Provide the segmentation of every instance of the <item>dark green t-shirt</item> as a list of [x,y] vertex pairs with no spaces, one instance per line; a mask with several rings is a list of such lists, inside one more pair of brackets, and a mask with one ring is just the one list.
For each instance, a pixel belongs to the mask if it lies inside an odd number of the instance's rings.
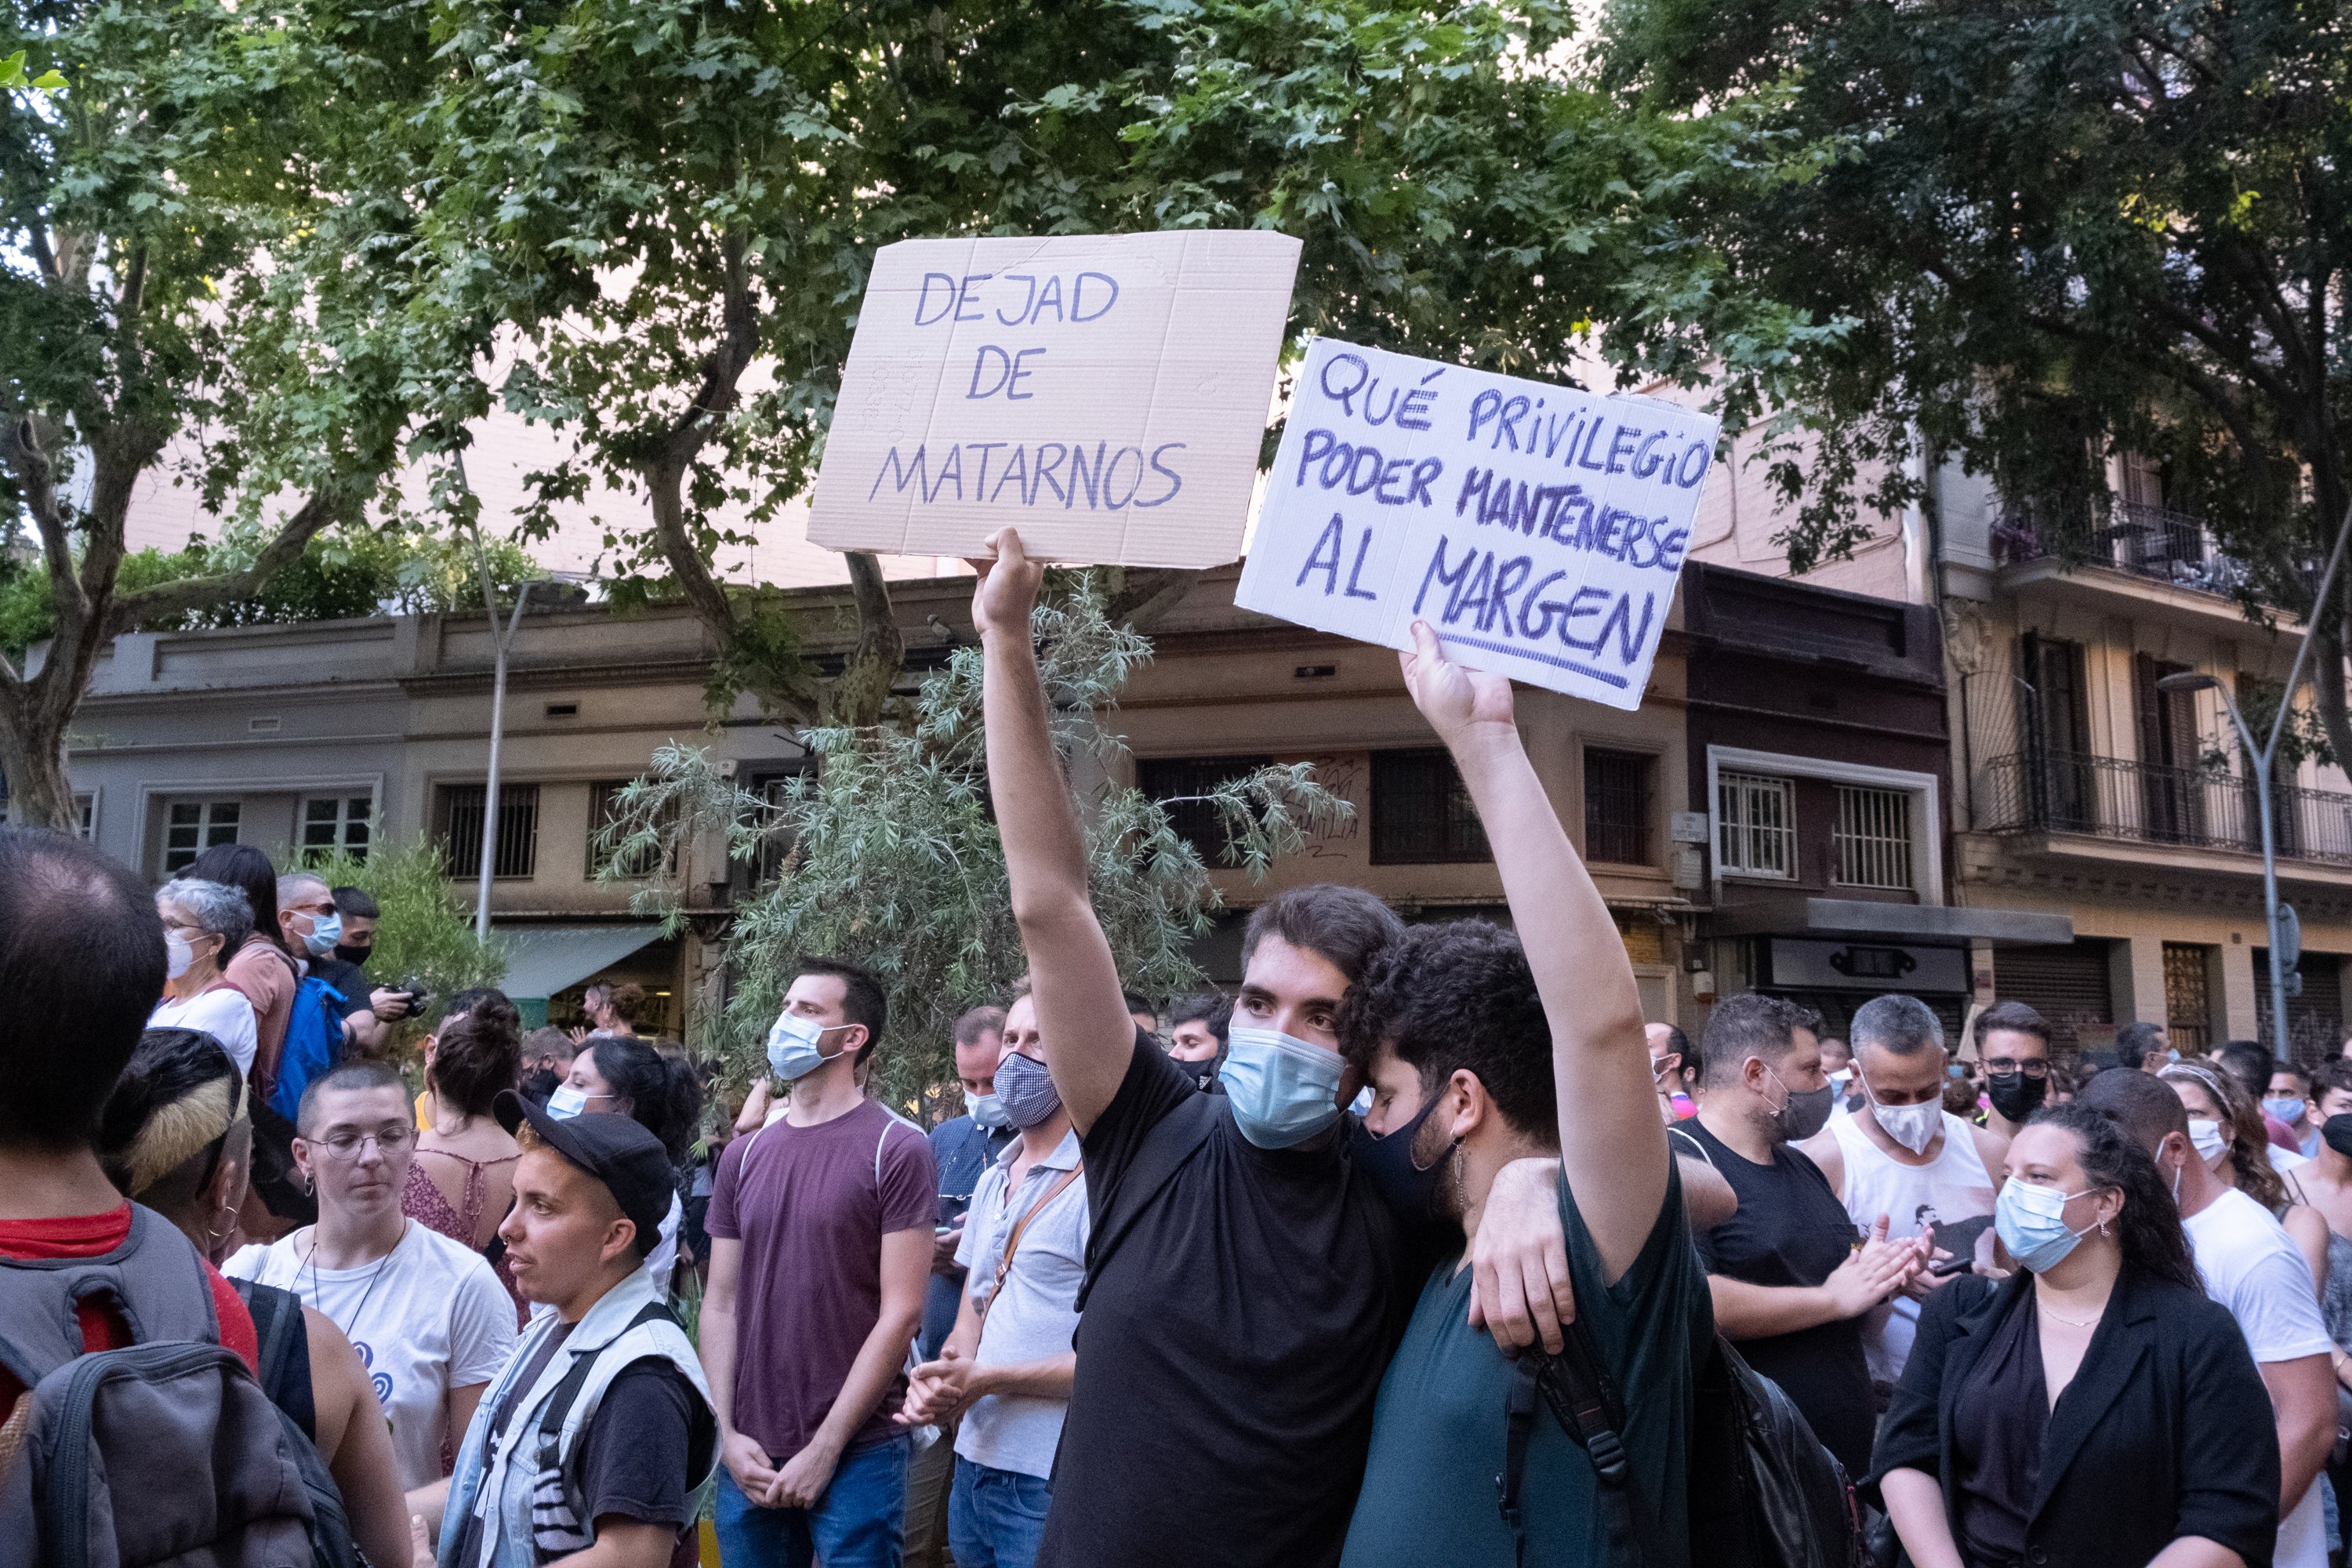
[[[1340,1568],[1514,1568],[1514,1542],[1499,1510],[1496,1479],[1504,1468],[1510,1365],[1487,1334],[1466,1324],[1473,1276],[1457,1257],[1442,1261],[1433,1272],[1379,1391],[1369,1458]],[[1613,1287],[1603,1287],[1601,1261],[1562,1177],[1558,1187],[1578,1310],[1629,1412],[1624,1441],[1643,1499],[1658,1513],[1675,1555],[1686,1558],[1686,1454],[1696,1374],[1715,1330],[1706,1276],[1696,1259],[1676,1177],[1640,1256]],[[1553,1568],[1615,1568],[1607,1526],[1595,1497],[1597,1479],[1581,1448],[1543,1407],[1531,1432],[1521,1487],[1528,1562]]]

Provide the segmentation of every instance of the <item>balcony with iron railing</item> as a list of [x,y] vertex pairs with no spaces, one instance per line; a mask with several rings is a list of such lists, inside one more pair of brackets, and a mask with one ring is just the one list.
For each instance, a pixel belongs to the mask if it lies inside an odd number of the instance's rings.
[[2104,520],[2057,518],[2033,508],[2011,509],[1993,528],[1991,544],[1995,561],[2005,567],[2049,561],[2063,568],[2103,567],[2145,580],[2226,597],[2236,595],[2247,578],[2244,564],[2219,549],[2200,519],[2159,506],[2119,501],[2111,504]]
[[[1995,835],[2076,835],[2137,844],[2260,855],[2259,803],[2249,780],[2223,770],[2154,765],[2105,756],[2025,751],[1988,759],[1978,769],[1971,816],[1976,830]],[[2277,853],[2281,858],[2352,867],[2352,794],[2280,784],[2273,789]]]

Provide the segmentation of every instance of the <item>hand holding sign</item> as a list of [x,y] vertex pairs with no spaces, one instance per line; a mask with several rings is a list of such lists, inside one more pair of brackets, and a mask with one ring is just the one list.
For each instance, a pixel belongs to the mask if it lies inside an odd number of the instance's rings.
[[1236,599],[1242,606],[1360,639],[1409,650],[1415,619],[1428,619],[1448,659],[1628,710],[1638,707],[1672,598],[1717,427],[1711,417],[1664,404],[1592,395],[1321,339],[1307,358]]
[[1399,654],[1403,678],[1416,706],[1448,748],[1457,752],[1475,745],[1481,729],[1492,730],[1513,744],[1517,744],[1509,678],[1467,668],[1445,659],[1438,636],[1426,620],[1415,619],[1411,628],[1414,650]]

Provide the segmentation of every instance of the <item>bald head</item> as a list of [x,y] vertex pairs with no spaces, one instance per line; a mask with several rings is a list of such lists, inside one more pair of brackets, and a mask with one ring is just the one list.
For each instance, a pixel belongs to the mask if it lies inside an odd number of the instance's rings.
[[2168,1083],[2150,1074],[2119,1068],[2102,1071],[2076,1097],[2081,1105],[2105,1112],[2116,1121],[2128,1140],[2153,1155],[2168,1135],[2177,1132],[2188,1136],[2188,1115],[2182,1100]]

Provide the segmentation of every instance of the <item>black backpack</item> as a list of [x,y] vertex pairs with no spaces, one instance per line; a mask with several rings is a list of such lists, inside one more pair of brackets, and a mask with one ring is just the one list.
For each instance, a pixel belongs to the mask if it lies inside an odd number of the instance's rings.
[[[200,1561],[223,1568],[307,1563],[317,1568],[359,1568],[341,1496],[311,1442],[293,1418],[271,1402],[241,1360],[221,1345],[207,1275],[193,1247],[163,1218],[136,1206],[126,1244],[105,1258],[0,1261],[0,1360],[29,1391],[18,1408],[22,1442],[0,1475],[0,1568],[143,1568],[143,1564]],[[82,1300],[110,1296],[136,1339],[126,1348],[83,1353],[76,1308]]]
[[[1840,1463],[1822,1447],[1785,1392],[1753,1371],[1719,1334],[1699,1370],[1695,1395],[1688,1470],[1688,1540],[1709,1568],[1863,1568],[1866,1562],[1853,1488]],[[1538,1347],[1519,1353],[1507,1405],[1507,1470],[1496,1479],[1502,1510],[1525,1563],[1519,1491],[1528,1443],[1541,1404],[1587,1453],[1595,1469],[1614,1557],[1625,1568],[1678,1568],[1681,1562],[1663,1538],[1622,1443],[1624,1410],[1581,1322],[1570,1325],[1562,1354],[1549,1355]]]

